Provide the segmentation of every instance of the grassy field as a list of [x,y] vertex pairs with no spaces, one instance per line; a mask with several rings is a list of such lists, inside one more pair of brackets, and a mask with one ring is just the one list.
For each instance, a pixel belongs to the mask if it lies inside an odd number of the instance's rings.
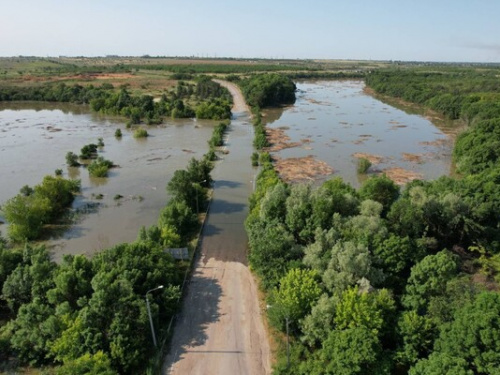
[[196,74],[209,74],[222,77],[232,74],[243,76],[255,73],[270,72],[278,72],[294,74],[320,74],[327,72],[357,73],[388,66],[387,62],[358,61],[350,60],[278,60],[220,58],[222,59],[147,57],[59,57],[55,58],[25,57],[0,57],[0,86],[31,86],[57,82],[83,85],[109,83],[116,87],[125,86],[134,93],[146,93],[157,96],[176,85],[176,79],[184,74],[188,76]]

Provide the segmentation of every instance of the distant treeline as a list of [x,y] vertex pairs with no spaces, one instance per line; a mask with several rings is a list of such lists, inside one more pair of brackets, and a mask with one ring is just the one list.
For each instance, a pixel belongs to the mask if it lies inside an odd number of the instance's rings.
[[459,171],[465,173],[479,173],[496,166],[500,156],[500,79],[498,70],[484,70],[480,71],[451,68],[442,72],[430,72],[397,70],[373,72],[367,76],[366,83],[377,92],[402,99],[425,106],[445,115],[451,119],[460,119],[470,126],[468,130],[458,136],[454,151],[455,162]]
[[291,79],[295,80],[302,79],[361,79],[365,77],[366,73],[361,71],[343,72],[344,71],[338,72],[320,71],[316,72],[312,71],[306,72],[308,71],[303,71],[299,72],[294,72],[292,73],[288,72],[284,74]]
[[[99,86],[90,85],[86,86],[78,85],[69,85],[62,83],[23,87],[19,86],[0,87],[0,101],[22,101],[26,100],[33,101],[66,102],[81,104],[89,104],[94,111],[108,114],[125,116],[133,124],[137,124],[144,120],[149,124],[161,123],[163,117],[182,118],[188,118],[196,116],[200,118],[221,120],[230,118],[231,98],[229,91],[206,77],[200,77],[196,82],[196,88],[188,90],[183,82],[179,83],[176,91],[168,94],[163,94],[158,102],[150,95],[132,95],[125,87],[115,91],[113,85],[106,83]],[[185,102],[192,98],[200,104],[194,109]]]
[[256,63],[242,64],[237,62],[233,62],[216,64],[206,63],[184,64],[123,64],[123,63],[105,66],[80,65],[51,61],[60,65],[53,67],[41,67],[40,70],[46,73],[58,74],[65,73],[107,73],[130,72],[141,70],[150,70],[177,73],[197,74],[204,73],[224,74],[237,73],[244,74],[262,72],[293,71],[313,71],[318,70],[318,67],[309,66],[303,63],[295,65],[289,64],[266,64]]
[[126,65],[127,68],[133,69],[166,71],[176,73],[189,73],[193,74],[200,73],[215,73],[222,74],[239,73],[243,74],[261,72],[294,71],[314,71],[318,69],[314,67],[309,67],[302,65],[261,64],[249,64],[228,63],[224,64],[181,64],[165,65],[161,64],[155,65]]

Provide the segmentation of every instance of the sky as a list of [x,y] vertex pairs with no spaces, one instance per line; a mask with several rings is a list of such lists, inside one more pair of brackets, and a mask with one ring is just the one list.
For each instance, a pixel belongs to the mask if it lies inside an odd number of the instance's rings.
[[381,60],[464,62],[500,62],[500,0],[300,0],[141,0],[0,0],[0,56],[102,56],[109,55],[132,56],[185,56],[206,57]]

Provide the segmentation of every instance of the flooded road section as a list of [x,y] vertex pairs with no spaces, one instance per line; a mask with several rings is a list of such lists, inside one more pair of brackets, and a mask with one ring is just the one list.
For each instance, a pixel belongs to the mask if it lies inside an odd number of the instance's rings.
[[[252,146],[253,132],[248,111],[237,114],[231,123],[225,144],[228,153],[223,160],[217,163],[213,172],[214,186],[214,194],[209,213],[202,234],[202,240],[189,286],[183,302],[182,312],[178,316],[170,346],[170,351],[165,360],[162,374],[216,375],[221,374],[263,375],[271,373],[271,354],[258,299],[258,289],[247,264],[247,238],[244,227],[244,221],[248,213],[248,198],[252,191],[252,181],[256,172],[251,166],[250,157],[253,151]],[[238,101],[240,94],[235,97],[235,108]]]
[[[311,81],[297,83],[297,102],[292,106],[280,109],[264,110],[266,124],[271,134],[276,140],[270,150],[277,161],[276,166],[285,180],[298,181],[322,180],[338,175],[354,186],[358,186],[364,177],[357,174],[357,159],[363,157],[373,162],[367,174],[383,172],[398,183],[403,184],[412,179],[433,179],[450,174],[453,140],[424,116],[408,113],[384,103],[365,93],[364,89],[365,85],[362,81]],[[312,161],[325,162],[319,164]],[[301,170],[301,166],[309,170]]]
[[[146,127],[150,136],[145,139],[134,139],[132,130],[127,130],[122,120],[91,114],[86,107],[60,105],[54,106],[38,103],[12,104],[0,106],[0,205],[17,194],[20,188],[26,184],[32,186],[41,182],[45,175],[54,173],[55,169],[62,168],[64,177],[82,179],[82,194],[74,201],[73,208],[83,212],[88,205],[98,204],[97,209],[78,215],[77,223],[48,242],[57,260],[63,254],[90,254],[113,245],[134,240],[141,226],[148,226],[156,223],[160,211],[165,205],[168,198],[165,188],[175,170],[185,168],[191,157],[200,158],[208,149],[207,143],[217,122],[187,119],[183,120],[167,120],[166,124],[156,127]],[[120,166],[110,170],[108,178],[89,178],[88,171],[82,167],[68,168],[65,163],[65,155],[69,151],[79,154],[82,147],[89,143],[96,143],[100,136],[106,144],[98,154]],[[120,139],[114,138],[114,133],[120,127],[124,136]],[[6,225],[1,225],[0,229],[6,235]],[[115,200],[115,195],[122,195],[123,199]],[[95,198],[102,193],[102,199]]]

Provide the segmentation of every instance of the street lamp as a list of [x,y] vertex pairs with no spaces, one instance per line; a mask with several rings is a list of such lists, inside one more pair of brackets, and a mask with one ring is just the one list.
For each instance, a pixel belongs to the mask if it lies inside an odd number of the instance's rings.
[[154,291],[164,288],[163,284],[153,289],[147,291],[145,295],[147,306],[148,313],[150,324],[153,341],[155,347],[157,347],[157,343],[155,334],[153,322],[151,313],[150,306],[148,298],[148,294]]

